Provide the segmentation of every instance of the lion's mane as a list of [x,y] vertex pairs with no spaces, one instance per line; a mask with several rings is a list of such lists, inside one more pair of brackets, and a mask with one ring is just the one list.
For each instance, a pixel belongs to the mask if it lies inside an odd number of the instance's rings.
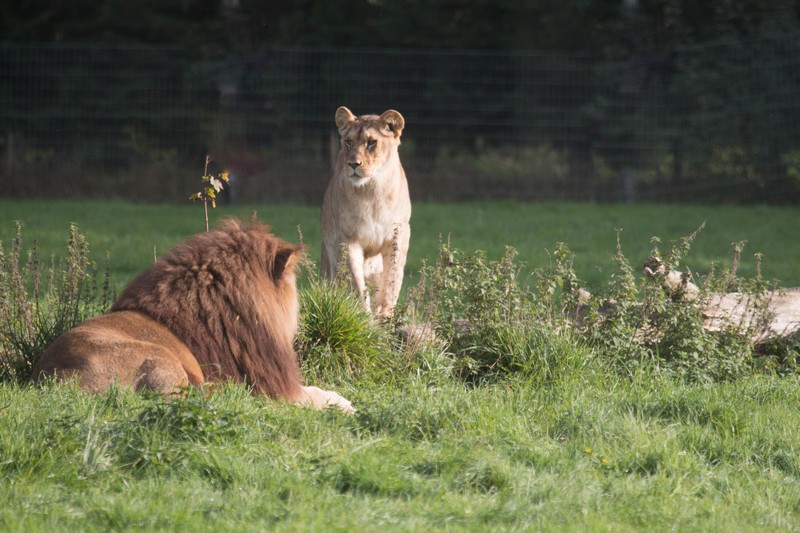
[[249,384],[255,393],[294,399],[300,394],[302,382],[293,343],[297,325],[297,299],[294,271],[301,248],[273,236],[266,225],[255,221],[245,223],[229,218],[212,231],[199,234],[176,246],[149,269],[130,282],[113,305],[112,311],[134,311],[142,313],[165,326],[187,345],[201,366],[207,381],[223,381],[228,379]]

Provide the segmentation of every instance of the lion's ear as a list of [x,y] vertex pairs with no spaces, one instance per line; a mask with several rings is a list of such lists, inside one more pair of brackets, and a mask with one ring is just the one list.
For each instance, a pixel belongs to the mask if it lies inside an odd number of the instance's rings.
[[390,109],[381,114],[380,119],[385,125],[389,131],[393,133],[395,137],[400,137],[401,134],[404,127],[404,117],[397,111]]
[[272,279],[277,281],[283,277],[287,271],[292,272],[297,265],[301,251],[302,253],[302,247],[298,246],[289,246],[278,249],[276,252],[272,268]]
[[335,116],[335,123],[339,131],[343,130],[349,123],[354,121],[357,117],[346,107],[342,106],[337,109]]

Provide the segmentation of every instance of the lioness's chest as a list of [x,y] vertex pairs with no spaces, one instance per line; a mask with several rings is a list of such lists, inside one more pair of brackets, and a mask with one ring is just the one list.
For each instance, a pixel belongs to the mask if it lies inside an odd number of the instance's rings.
[[346,230],[346,240],[358,242],[368,255],[377,253],[385,245],[391,242],[395,223],[387,218],[367,212],[355,213],[351,221],[352,222]]

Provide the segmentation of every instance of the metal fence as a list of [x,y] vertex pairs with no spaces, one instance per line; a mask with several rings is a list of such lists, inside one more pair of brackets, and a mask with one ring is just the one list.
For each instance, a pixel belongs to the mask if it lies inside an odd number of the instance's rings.
[[668,50],[629,51],[623,56],[610,58],[592,54],[570,55],[444,51],[280,48],[240,50],[213,61],[196,58],[191,49],[71,45],[0,45],[0,145],[3,155],[0,196],[124,197],[143,200],[181,201],[197,188],[206,154],[234,175],[233,200],[320,202],[335,145],[334,110],[344,104],[360,115],[395,108],[407,119],[401,152],[414,198],[451,201],[493,197],[531,200],[793,202],[800,200],[800,33]]

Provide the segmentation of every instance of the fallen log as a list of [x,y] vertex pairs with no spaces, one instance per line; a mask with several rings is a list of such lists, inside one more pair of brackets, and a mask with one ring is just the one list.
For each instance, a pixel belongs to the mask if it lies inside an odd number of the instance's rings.
[[774,340],[783,340],[793,338],[800,338],[800,287],[769,291],[762,295],[756,295],[735,292],[722,294],[711,294],[703,304],[704,328],[713,331],[732,325],[752,332],[751,339],[756,344],[764,344]]
[[688,301],[698,301],[704,321],[703,327],[711,332],[731,327],[750,332],[751,341],[756,345],[762,345],[774,341],[800,339],[800,288],[790,288],[773,290],[758,294],[735,292],[702,294],[698,286],[691,282],[691,272],[666,271],[659,258],[650,258],[644,265],[642,272],[647,276],[661,279],[663,288],[672,298]]

